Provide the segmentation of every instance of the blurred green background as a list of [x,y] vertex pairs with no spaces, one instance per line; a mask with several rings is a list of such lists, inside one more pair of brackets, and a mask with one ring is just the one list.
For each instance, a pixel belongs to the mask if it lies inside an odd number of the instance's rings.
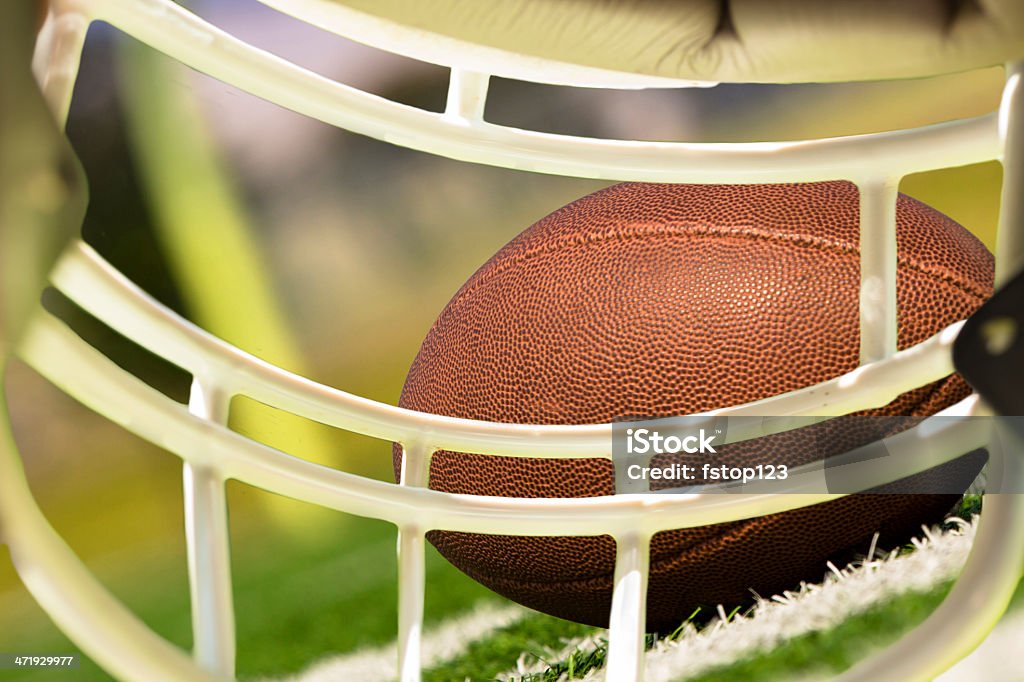
[[[385,402],[396,403],[406,371],[427,329],[452,294],[490,255],[535,220],[606,183],[473,166],[389,146],[308,120],[181,67],[101,24],[90,32],[67,131],[90,178],[91,202],[83,232],[86,241],[159,300],[222,337],[263,358],[327,384]],[[20,364],[8,382],[15,425],[34,491],[49,520],[103,581],[158,631],[183,646],[190,646],[179,460],[87,411]],[[241,675],[250,676],[290,672],[321,655],[387,641],[395,635],[394,533],[386,524],[349,518],[232,483],[229,490]],[[532,129],[621,138],[733,141],[853,134],[943,121],[992,111],[998,103],[1003,73],[993,70],[920,81],[845,85],[723,86],[706,90],[618,92],[556,88],[495,79],[487,112],[488,120]],[[423,109],[442,109],[448,72],[348,42],[277,14],[249,0],[193,2],[194,9],[238,36],[336,79]],[[382,479],[391,477],[391,444],[334,431],[245,401],[234,412],[232,427],[299,456]],[[998,212],[1000,166],[992,163],[908,177],[901,189],[959,220],[992,248]],[[5,555],[0,555],[0,651],[72,651],[22,587]],[[188,377],[128,343],[52,292],[45,301],[113,359],[181,401],[187,397]],[[497,599],[431,554],[429,562],[428,621],[469,608],[480,599]],[[46,679],[58,673],[17,674],[0,671],[0,679]],[[89,664],[73,679],[106,679]]]

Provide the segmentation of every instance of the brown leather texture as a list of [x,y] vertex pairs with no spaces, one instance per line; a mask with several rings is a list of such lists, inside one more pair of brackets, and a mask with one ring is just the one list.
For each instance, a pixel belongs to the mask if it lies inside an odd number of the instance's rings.
[[[628,415],[665,416],[688,414],[753,401],[821,382],[856,368],[859,355],[859,204],[857,187],[844,181],[805,184],[729,186],[626,183],[613,186],[565,206],[524,231],[477,271],[448,304],[430,330],[410,370],[399,402],[402,407],[450,416],[504,422],[547,424],[602,424]],[[903,543],[923,524],[939,521],[956,501],[957,495],[907,494],[859,494],[811,507],[732,523],[659,533],[652,541],[647,629],[670,632],[697,607],[747,604],[755,593],[766,597],[825,575],[827,560],[865,549],[876,531],[884,547]],[[595,625],[607,624],[614,564],[614,541],[609,537],[514,537],[435,531],[427,536],[441,554],[475,580],[518,602],[553,615]],[[897,205],[899,347],[914,345],[976,309],[992,292],[993,259],[983,245],[955,221],[902,194]],[[613,494],[612,464],[607,459],[522,459],[439,451],[430,466],[430,487],[450,492],[519,497],[577,497]],[[904,394],[872,415],[928,415],[964,398],[970,390],[957,375]],[[977,457],[962,458],[925,474],[968,484],[981,464]],[[396,476],[402,454],[395,446]]]

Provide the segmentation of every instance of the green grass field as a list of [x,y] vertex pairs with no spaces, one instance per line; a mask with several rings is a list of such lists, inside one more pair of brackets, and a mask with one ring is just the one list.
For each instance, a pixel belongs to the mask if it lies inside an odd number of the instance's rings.
[[[238,641],[238,670],[240,679],[271,679],[297,673],[316,661],[390,645],[395,638],[397,598],[394,530],[385,523],[332,516],[331,520],[317,520],[318,540],[297,539],[272,528],[261,530],[236,521],[233,552]],[[834,675],[921,622],[947,592],[951,581],[942,578],[927,590],[911,589],[851,611],[825,627],[813,628],[765,651],[737,649],[735,659],[681,679],[715,682],[730,680],[780,680]],[[605,656],[605,631],[524,610],[505,626],[458,646],[456,654],[428,665],[423,678],[428,681],[514,679],[532,682],[581,678],[600,669]],[[111,589],[150,626],[176,644],[188,649],[191,641],[184,560],[180,553],[155,550],[137,557],[108,557],[91,565]],[[427,637],[442,624],[506,602],[456,571],[431,549],[428,553],[426,627]],[[54,653],[76,651],[21,590],[0,595],[0,630],[3,650]],[[724,628],[718,620],[706,621],[700,614],[668,637],[648,638],[651,650],[662,650]],[[75,673],[2,671],[0,679],[18,682],[55,679],[102,680],[111,679],[88,659]],[[811,619],[814,606],[803,606],[792,612],[799,618],[802,610]],[[732,613],[728,629],[747,617],[741,613]],[[1013,608],[1024,606],[1024,590],[1018,590]],[[910,546],[901,552],[901,560],[917,551]]]
[[[294,542],[272,531],[235,538],[233,550],[240,677],[250,678],[295,672],[325,653],[346,652],[391,641],[395,638],[397,598],[394,529],[382,522],[339,520],[321,525],[325,541],[315,544]],[[183,556],[155,553],[117,566],[111,561],[96,562],[93,566],[111,589],[149,625],[173,643],[186,648],[191,644],[187,583]],[[22,590],[0,596],[0,631],[3,651],[75,651],[75,647],[61,635]],[[483,600],[496,600],[488,591],[459,573],[431,550],[428,559],[428,580],[435,594],[444,594],[444,599],[431,599],[427,615],[428,624],[475,607]],[[1,671],[0,680],[46,680],[61,673],[20,673]],[[110,678],[88,660],[72,679],[103,680]]]

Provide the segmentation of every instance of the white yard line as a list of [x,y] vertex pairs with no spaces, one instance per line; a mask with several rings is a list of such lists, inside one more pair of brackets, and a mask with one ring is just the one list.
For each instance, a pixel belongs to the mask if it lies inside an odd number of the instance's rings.
[[[487,605],[466,615],[448,620],[425,632],[422,644],[424,653],[423,668],[427,669],[464,652],[469,644],[487,637],[496,630],[516,622],[531,612],[523,607]],[[396,643],[344,655],[326,657],[316,662],[299,674],[284,678],[275,678],[280,682],[387,682],[397,678],[397,652]]]
[[[646,680],[653,682],[684,680],[715,667],[741,661],[760,651],[768,650],[788,640],[810,632],[831,629],[850,617],[901,593],[927,591],[957,575],[965,560],[975,533],[975,525],[962,522],[943,533],[934,528],[926,530],[923,537],[915,541],[916,551],[897,557],[894,553],[885,558],[866,561],[840,570],[830,565],[831,572],[821,584],[803,585],[799,590],[761,601],[746,616],[733,618],[731,622],[718,621],[699,631],[689,627],[673,642],[660,641],[647,655]],[[545,663],[523,656],[515,669],[500,675],[499,679],[507,680],[547,669]],[[586,640],[571,641],[554,660],[562,660],[578,648],[584,650],[594,648],[594,642]],[[583,679],[596,682],[602,678],[603,670],[594,670]],[[954,679],[1005,679],[998,677],[968,677]]]
[[[975,525],[962,522],[943,533],[931,528],[916,543],[916,551],[898,557],[894,554],[839,569],[833,566],[825,581],[759,602],[747,615],[726,622],[719,620],[699,631],[687,627],[675,642],[662,641],[647,654],[647,681],[684,680],[718,666],[740,661],[806,633],[831,629],[860,612],[902,593],[927,591],[956,576],[964,563],[975,533]],[[471,643],[486,639],[495,631],[516,622],[532,612],[522,607],[489,605],[444,622],[424,634],[424,670],[461,655]],[[282,679],[278,682],[383,682],[397,678],[395,644],[322,659],[298,675]],[[1016,650],[1024,637],[1024,611],[1008,617],[979,650],[936,682],[957,682],[982,679],[1009,679],[1002,667],[1015,658],[1007,653]],[[545,670],[548,665],[525,653],[514,668],[497,677],[506,680]],[[604,634],[570,641],[558,652],[546,658],[550,661],[565,660],[573,651],[594,649]],[[601,679],[603,670],[594,670],[584,679],[594,682]]]
[[800,590],[757,605],[750,615],[699,633],[691,630],[676,642],[659,647],[648,655],[648,679],[652,682],[685,678],[716,666],[744,659],[758,651],[768,650],[788,640],[810,632],[826,630],[837,626],[856,614],[886,601],[898,594],[927,591],[956,576],[966,560],[976,527],[965,523],[944,533],[931,528],[916,542],[916,551],[898,557],[892,554],[887,558],[833,570],[822,584],[805,586]]

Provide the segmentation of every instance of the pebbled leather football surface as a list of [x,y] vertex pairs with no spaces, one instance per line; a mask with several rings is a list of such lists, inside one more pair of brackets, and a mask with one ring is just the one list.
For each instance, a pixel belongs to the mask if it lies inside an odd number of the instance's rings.
[[[857,368],[859,351],[858,192],[847,181],[795,185],[713,185],[619,184],[573,202],[528,228],[479,269],[453,297],[429,331],[410,370],[398,404],[406,408],[462,418],[538,424],[599,424],[625,416],[674,416],[745,403],[817,383]],[[865,550],[877,531],[883,547],[906,541],[924,523],[937,522],[956,501],[956,494],[859,494],[803,509],[732,523],[660,533],[653,538],[647,614],[648,630],[670,632],[698,606],[727,608],[798,586],[801,580],[821,580],[828,560]],[[479,582],[516,601],[549,614],[594,625],[607,625],[614,565],[614,541],[609,537],[516,537],[433,531],[427,537],[449,561]],[[914,345],[974,311],[992,292],[993,260],[983,245],[955,221],[902,194],[897,202],[899,347]],[[614,490],[611,461],[600,459],[527,459],[439,451],[432,461],[429,487],[450,492],[519,497],[609,496]],[[970,391],[956,375],[905,394],[872,415],[928,415],[957,402]],[[981,463],[967,456],[920,476],[954,477],[966,489]],[[402,454],[395,446],[396,477]]]

